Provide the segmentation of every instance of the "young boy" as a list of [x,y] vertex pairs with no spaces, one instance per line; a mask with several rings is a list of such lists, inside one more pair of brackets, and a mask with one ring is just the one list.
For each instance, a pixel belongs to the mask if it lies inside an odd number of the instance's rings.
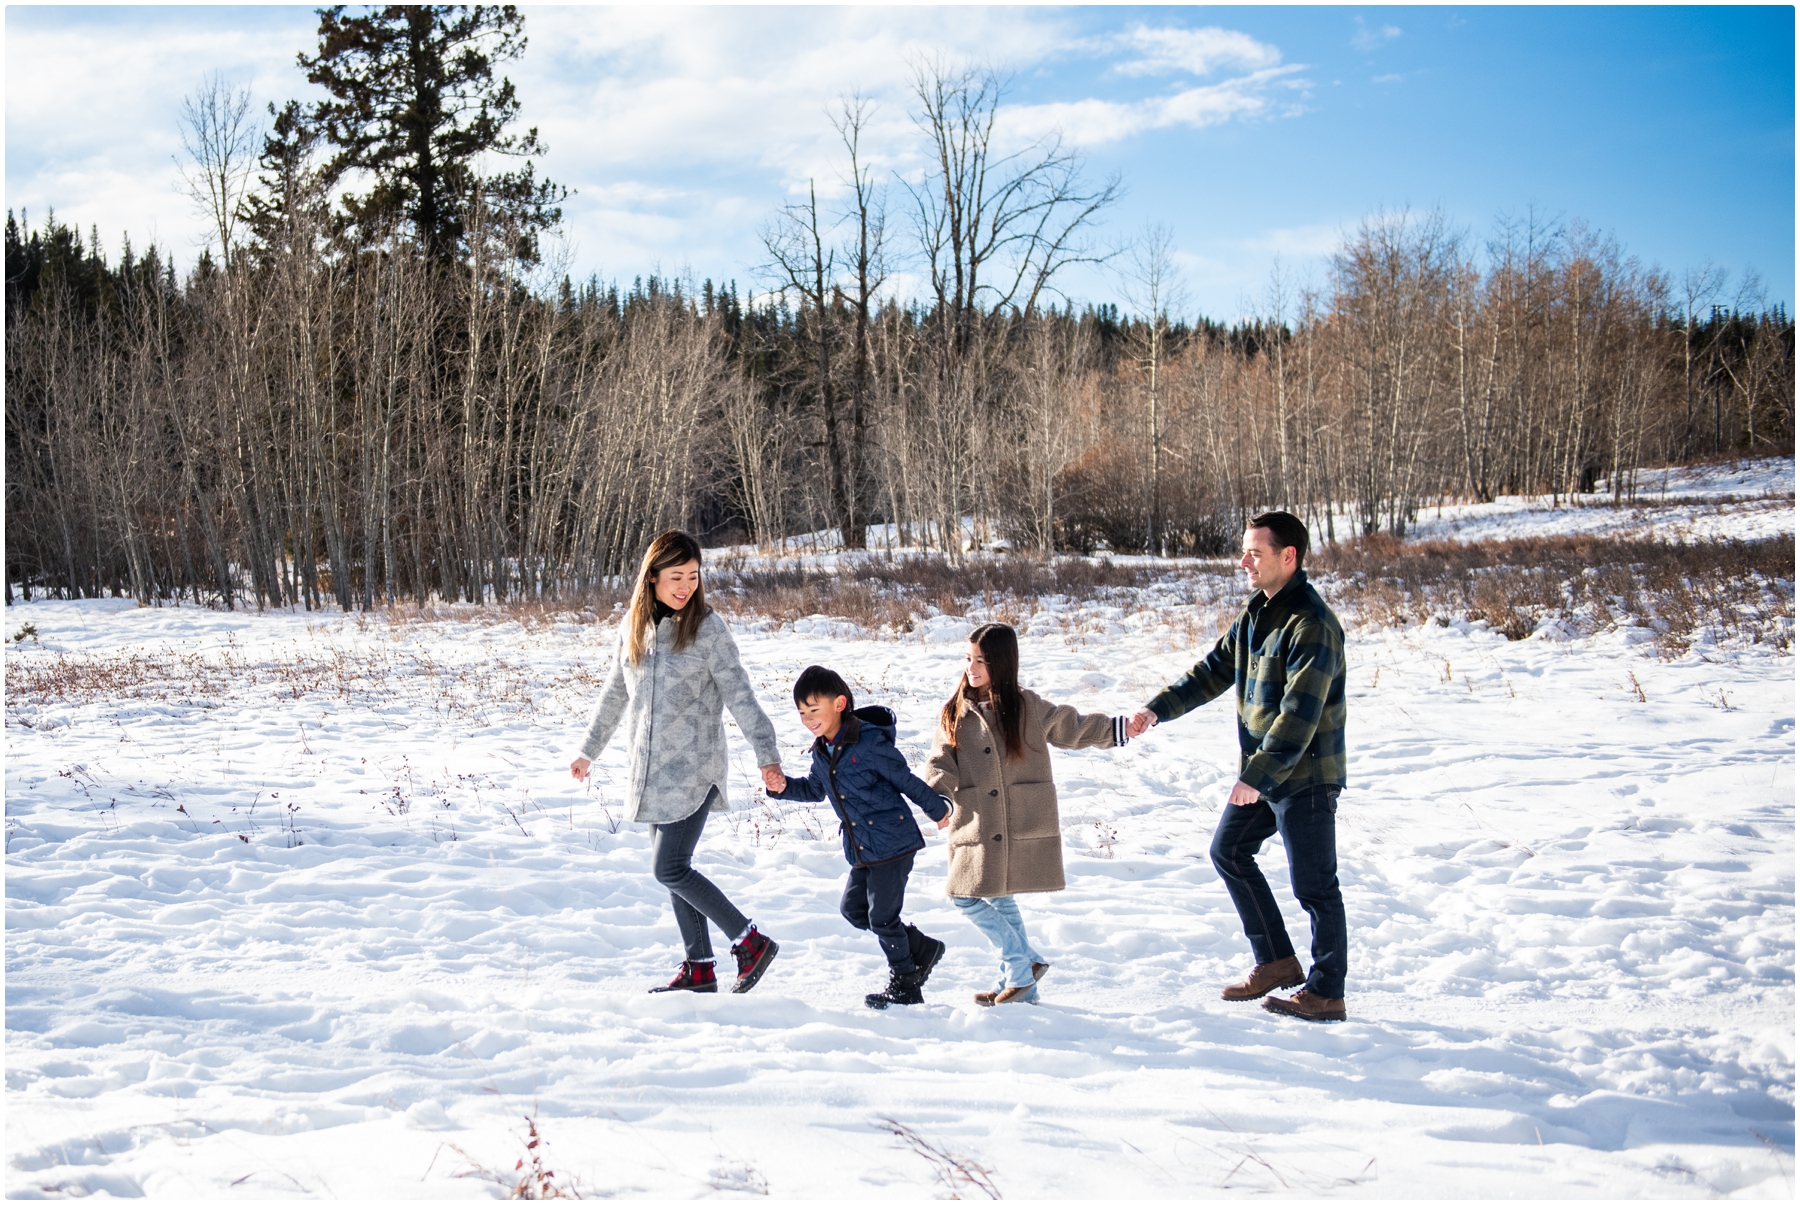
[[922,986],[947,947],[900,920],[906,884],[917,851],[926,844],[905,803],[908,798],[942,828],[947,826],[952,806],[912,772],[895,744],[896,718],[892,711],[879,705],[855,709],[850,689],[839,674],[821,666],[807,667],[792,690],[802,723],[815,737],[809,778],[785,778],[786,788],[770,797],[798,801],[829,800],[840,819],[844,853],[851,867],[839,909],[854,927],[875,932],[890,965],[888,986],[864,998],[870,1008],[923,1003]]

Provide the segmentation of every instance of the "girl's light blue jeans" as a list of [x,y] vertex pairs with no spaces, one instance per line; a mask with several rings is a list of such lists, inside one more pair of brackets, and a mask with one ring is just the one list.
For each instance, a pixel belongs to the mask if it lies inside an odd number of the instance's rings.
[[[990,898],[952,897],[954,903],[1000,952],[1002,967],[996,990],[1033,985],[1032,964],[1048,962],[1030,944],[1020,911],[1012,895]],[[1035,999],[1035,988],[1025,999]]]

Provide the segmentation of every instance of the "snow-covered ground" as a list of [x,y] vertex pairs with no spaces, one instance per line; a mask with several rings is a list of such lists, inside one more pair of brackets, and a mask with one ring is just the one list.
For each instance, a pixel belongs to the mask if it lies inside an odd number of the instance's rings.
[[[1794,661],[1768,647],[1704,647],[1665,663],[1619,634],[1512,642],[1464,624],[1350,633],[1350,786],[1340,812],[1340,852],[1353,941],[1348,1023],[1311,1027],[1217,998],[1249,953],[1205,850],[1236,766],[1228,700],[1116,750],[1058,754],[1070,888],[1023,901],[1038,944],[1054,961],[1039,1007],[975,1008],[995,959],[944,899],[941,838],[919,859],[909,916],[951,945],[919,1008],[868,1012],[860,997],[882,980],[878,947],[836,916],[844,867],[826,810],[760,801],[751,756],[735,735],[734,815],[713,821],[697,860],[783,947],[766,980],[749,996],[648,996],[680,958],[666,898],[649,877],[644,832],[617,822],[619,748],[586,790],[565,769],[612,648],[609,624],[225,614],[88,601],[10,607],[40,638],[7,648],[7,1189],[9,1195],[477,1197],[499,1193],[536,1115],[546,1167],[587,1195],[981,1196],[981,1175],[1006,1196],[1207,1196],[1236,1192],[1360,1196],[1792,1196],[1794,1146]],[[786,700],[798,669],[822,661],[901,716],[903,747],[916,758],[961,664],[959,622],[944,616],[906,640],[841,640],[829,623],[741,632],[743,654],[797,771],[806,738]],[[1125,712],[1190,663],[1196,650],[1178,615],[1103,611],[1029,629],[1024,678],[1043,693],[1092,709]],[[1264,858],[1301,948],[1306,921],[1287,893],[1279,841]]]
[[[1488,503],[1444,502],[1424,506],[1408,530],[1409,539],[1477,541],[1568,535],[1591,535],[1690,542],[1727,539],[1753,540],[1795,533],[1795,460],[1790,455],[1641,470],[1627,502],[1613,503],[1611,481],[1602,478],[1593,493],[1582,495],[1503,495]],[[751,545],[718,550],[730,563],[750,567],[780,565],[831,570],[844,559],[839,532],[826,530],[788,538],[779,547],[761,548]],[[867,528],[868,549],[889,556],[931,555],[917,548],[902,548],[894,524],[878,524]],[[1355,534],[1355,520],[1347,507],[1338,512],[1334,533],[1340,540]],[[966,549],[980,545],[974,520],[964,519],[961,536]],[[1182,561],[1120,555],[1118,562],[1178,565]],[[1313,522],[1313,544],[1323,547],[1328,537],[1322,521]],[[932,547],[942,547],[933,530]]]
[[1795,532],[1795,463],[1793,457],[1772,457],[1695,466],[1648,470],[1638,473],[1636,496],[1628,502],[1613,504],[1610,484],[1602,481],[1594,494],[1554,499],[1547,496],[1503,496],[1490,503],[1435,506],[1422,509],[1408,536],[1415,539],[1451,539],[1467,541],[1569,535],[1596,535],[1689,542],[1726,539],[1760,539]]

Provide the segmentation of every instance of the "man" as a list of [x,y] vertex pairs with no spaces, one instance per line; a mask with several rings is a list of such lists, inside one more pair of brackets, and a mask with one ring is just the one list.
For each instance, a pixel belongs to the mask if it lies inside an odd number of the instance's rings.
[[[1233,1002],[1263,998],[1266,1010],[1314,1021],[1343,1021],[1348,929],[1336,870],[1335,811],[1345,780],[1345,667],[1342,629],[1338,619],[1309,583],[1302,566],[1309,542],[1306,526],[1290,513],[1268,512],[1251,519],[1243,538],[1241,564],[1254,591],[1240,616],[1207,656],[1130,718],[1130,736],[1187,713],[1236,685],[1240,770],[1215,834],[1210,856],[1238,911],[1256,963],[1247,980],[1223,988],[1222,997]],[[1312,969],[1303,973],[1269,887],[1254,858],[1264,841],[1278,831],[1287,847],[1293,893],[1312,919]],[[1273,990],[1305,984],[1291,999],[1269,996]]]

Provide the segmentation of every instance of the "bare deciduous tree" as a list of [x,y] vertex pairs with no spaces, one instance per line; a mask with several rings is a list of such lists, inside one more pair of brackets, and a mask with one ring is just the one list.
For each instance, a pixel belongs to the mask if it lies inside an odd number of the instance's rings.
[[255,164],[259,132],[250,116],[251,104],[248,88],[231,88],[217,73],[209,78],[198,92],[184,99],[181,106],[181,138],[189,162],[179,165],[191,199],[214,226],[222,265],[229,269],[236,241],[236,232]]
[[1002,78],[990,68],[954,67],[940,59],[925,59],[914,64],[915,122],[928,143],[933,161],[924,179],[912,189],[919,240],[949,349],[960,357],[975,339],[975,321],[980,313],[1031,312],[1046,298],[1056,276],[1071,264],[1102,259],[1091,243],[1094,221],[1120,194],[1117,178],[1093,185],[1083,174],[1081,157],[1053,135],[1010,150],[998,144],[996,126],[1004,90]]
[[1188,304],[1186,289],[1176,267],[1173,231],[1165,224],[1148,225],[1129,251],[1124,277],[1128,299],[1137,312],[1139,322],[1133,326],[1132,349],[1146,399],[1148,471],[1148,547],[1159,552],[1164,548],[1162,487],[1164,418],[1161,393],[1162,377],[1173,313],[1178,319]]

